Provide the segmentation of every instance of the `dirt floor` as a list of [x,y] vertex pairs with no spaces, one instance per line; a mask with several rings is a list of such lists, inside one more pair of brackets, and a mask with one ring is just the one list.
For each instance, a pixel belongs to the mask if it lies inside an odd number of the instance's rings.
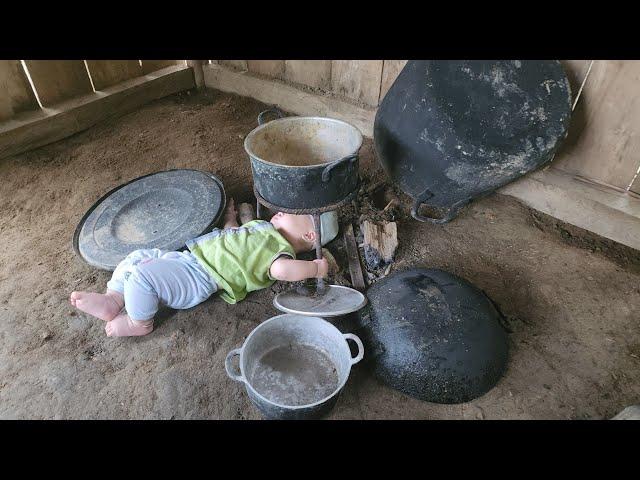
[[[244,136],[256,125],[256,116],[265,106],[253,100],[211,91],[172,96],[54,144],[0,162],[0,232],[5,247],[0,254],[0,418],[229,419],[260,419],[240,384],[228,379],[223,364],[227,352],[240,345],[248,333],[262,321],[278,313],[270,302],[282,284],[253,294],[235,307],[215,297],[188,311],[163,311],[151,336],[113,340],[105,336],[103,323],[73,310],[68,301],[69,292],[80,289],[102,291],[110,274],[90,267],[75,255],[70,242],[78,221],[95,200],[112,187],[141,175],[164,169],[186,167],[212,171],[223,179],[228,193],[240,201],[251,200],[250,165],[242,144]],[[506,317],[510,346],[509,370],[495,388],[477,400],[461,405],[440,405],[421,402],[379,384],[362,365],[357,365],[330,419],[607,419],[629,405],[640,402],[640,262],[634,253],[533,212],[508,196],[492,195],[468,207],[455,221],[443,226],[419,223],[406,217],[406,205],[393,211],[399,226],[400,247],[392,271],[416,265],[442,268],[461,276],[483,289],[497,304]],[[369,141],[362,147],[361,168],[366,183],[382,178]],[[328,246],[345,269],[346,265],[339,241]]]

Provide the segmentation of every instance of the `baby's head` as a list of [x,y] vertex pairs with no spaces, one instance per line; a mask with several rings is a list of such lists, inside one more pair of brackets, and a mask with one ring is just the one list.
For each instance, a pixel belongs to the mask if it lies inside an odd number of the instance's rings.
[[[313,250],[315,245],[315,240],[316,236],[313,218],[311,215],[296,215],[279,212],[274,215],[270,221],[274,226],[285,238],[293,247],[296,253]],[[321,214],[321,244],[324,245],[332,240],[337,236],[338,230],[337,213],[333,211]]]

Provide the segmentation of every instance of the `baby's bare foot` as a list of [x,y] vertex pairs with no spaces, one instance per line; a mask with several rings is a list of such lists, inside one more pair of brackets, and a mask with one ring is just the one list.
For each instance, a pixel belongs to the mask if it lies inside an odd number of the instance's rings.
[[256,219],[255,212],[253,205],[246,203],[241,203],[238,207],[240,222],[243,225],[251,221]]
[[234,198],[230,198],[225,209],[225,218],[227,219],[231,219],[236,217],[237,215],[237,211],[236,211]]
[[230,198],[228,202],[225,210],[224,221],[224,228],[231,228],[238,227],[237,218],[237,212],[235,206],[234,198]]
[[124,312],[119,314],[111,321],[106,324],[105,329],[107,336],[112,337],[141,336],[150,333],[153,329],[153,319],[146,321],[134,321]]
[[75,291],[71,293],[70,302],[73,306],[86,313],[108,322],[112,320],[122,309],[124,305],[124,300],[123,295],[117,292],[109,291],[105,294],[101,294],[92,292]]

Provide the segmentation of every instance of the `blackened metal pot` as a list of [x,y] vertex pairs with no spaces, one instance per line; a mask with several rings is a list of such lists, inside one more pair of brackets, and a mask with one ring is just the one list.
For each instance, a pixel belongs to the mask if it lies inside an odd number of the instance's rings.
[[289,209],[318,209],[338,204],[355,192],[358,186],[358,153],[363,141],[361,132],[351,124],[340,120],[322,117],[284,117],[267,122],[263,121],[265,114],[271,112],[282,113],[277,110],[269,110],[261,113],[258,119],[259,125],[245,137],[244,146],[250,158],[255,188],[262,198],[273,205]]
[[506,370],[508,358],[508,341],[506,332],[502,326],[501,315],[492,302],[482,291],[462,278],[438,269],[416,268],[393,273],[372,285],[366,293],[370,304],[359,312],[361,323],[359,327],[350,326],[361,338],[367,351],[368,363],[379,380],[391,387],[423,401],[446,404],[467,402],[479,397],[494,387]]
[[[560,61],[517,60],[499,61],[472,60],[412,60],[407,63],[382,101],[377,111],[374,124],[374,145],[377,157],[391,180],[415,200],[411,213],[416,220],[444,224],[453,219],[465,205],[528,173],[551,161],[568,132],[572,106],[569,82]],[[431,214],[420,213],[424,206]]]

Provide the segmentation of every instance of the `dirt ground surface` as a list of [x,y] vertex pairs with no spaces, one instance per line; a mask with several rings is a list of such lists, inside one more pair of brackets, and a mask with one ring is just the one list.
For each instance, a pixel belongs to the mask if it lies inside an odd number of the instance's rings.
[[[154,171],[184,167],[211,171],[223,179],[228,194],[240,201],[252,200],[250,164],[243,148],[243,137],[256,126],[256,116],[266,106],[247,98],[211,91],[173,95],[52,145],[0,161],[0,232],[4,246],[0,255],[0,418],[11,419],[260,419],[241,385],[227,378],[223,359],[262,321],[278,313],[272,305],[273,293],[286,287],[280,284],[253,294],[237,305],[229,305],[215,297],[189,310],[160,312],[154,332],[146,337],[118,339],[106,338],[103,322],[73,310],[67,299],[72,290],[102,291],[111,274],[92,268],[75,255],[70,240],[81,216],[103,194],[118,184]],[[630,404],[640,403],[640,265],[636,254],[532,211],[511,198],[495,194],[471,204],[454,222],[441,226],[420,223],[406,217],[406,197],[395,215],[398,224],[400,245],[392,271],[412,266],[439,267],[465,278],[484,290],[502,310],[509,333],[510,358],[507,372],[495,388],[474,401],[459,405],[437,405],[414,399],[381,385],[362,365],[356,365],[330,419],[608,419]],[[361,170],[365,183],[381,177],[370,140],[361,150]],[[339,241],[328,246],[346,271]]]

